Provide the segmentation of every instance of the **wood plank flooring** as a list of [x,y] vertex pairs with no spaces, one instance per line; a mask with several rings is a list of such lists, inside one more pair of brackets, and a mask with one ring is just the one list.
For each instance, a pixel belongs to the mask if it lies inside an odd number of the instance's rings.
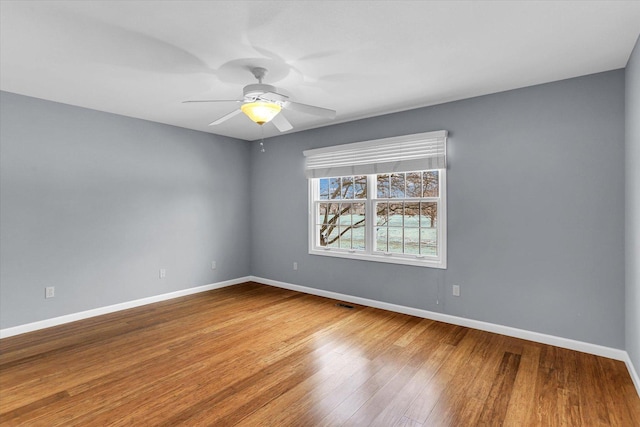
[[420,318],[359,306],[352,309],[336,306],[337,301],[254,283],[248,283],[167,301],[0,340],[0,426],[101,426],[105,425],[168,426],[184,425],[199,426],[339,426],[640,426],[640,400],[623,362]]

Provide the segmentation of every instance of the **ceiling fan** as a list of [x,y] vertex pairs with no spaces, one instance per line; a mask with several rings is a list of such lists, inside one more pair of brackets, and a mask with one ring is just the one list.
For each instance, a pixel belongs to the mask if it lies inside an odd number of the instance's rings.
[[234,110],[221,117],[209,124],[211,126],[220,124],[242,112],[246,114],[251,120],[260,125],[271,121],[280,132],[284,132],[292,129],[293,127],[289,121],[281,114],[279,114],[282,109],[290,110],[331,119],[335,118],[337,112],[333,110],[290,101],[288,96],[277,93],[274,86],[262,83],[268,69],[261,67],[255,67],[250,69],[255,78],[258,80],[258,84],[249,84],[243,88],[243,98],[235,100],[191,100],[183,101],[184,103],[207,102],[233,102],[242,104],[239,109]]

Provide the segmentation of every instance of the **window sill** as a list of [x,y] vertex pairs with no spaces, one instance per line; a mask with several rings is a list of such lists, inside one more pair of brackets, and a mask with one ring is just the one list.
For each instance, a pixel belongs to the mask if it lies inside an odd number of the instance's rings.
[[420,258],[413,256],[401,256],[393,254],[374,254],[358,252],[351,252],[342,250],[322,249],[310,249],[308,254],[351,259],[387,263],[399,264],[424,267],[433,268],[446,269],[446,261],[436,259],[429,257]]

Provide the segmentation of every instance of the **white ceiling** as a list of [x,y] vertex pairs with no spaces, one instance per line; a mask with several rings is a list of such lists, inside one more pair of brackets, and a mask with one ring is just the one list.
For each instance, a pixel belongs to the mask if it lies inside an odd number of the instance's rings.
[[[270,70],[264,82],[276,86],[295,101],[337,110],[337,118],[331,121],[291,111],[284,112],[296,131],[609,70],[624,68],[640,32],[640,1],[247,1],[0,1],[0,89],[6,91],[247,140],[260,139],[261,128],[241,114],[220,125],[209,127],[209,123],[239,106],[233,103],[183,104],[186,99],[241,99],[243,85],[257,83],[247,68],[260,65]],[[280,134],[271,123],[264,125],[264,137]]]

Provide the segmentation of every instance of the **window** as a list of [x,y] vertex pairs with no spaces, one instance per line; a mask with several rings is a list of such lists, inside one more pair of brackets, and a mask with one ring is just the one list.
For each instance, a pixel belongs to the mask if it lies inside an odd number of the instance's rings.
[[[445,155],[446,132],[442,131],[386,139],[306,151],[309,182],[309,252],[313,254],[442,268],[446,268],[446,166]],[[415,165],[432,166],[427,169],[405,170]],[[356,173],[327,176],[333,172],[355,172]],[[411,158],[404,162],[402,156]],[[377,173],[367,173],[373,168]]]

